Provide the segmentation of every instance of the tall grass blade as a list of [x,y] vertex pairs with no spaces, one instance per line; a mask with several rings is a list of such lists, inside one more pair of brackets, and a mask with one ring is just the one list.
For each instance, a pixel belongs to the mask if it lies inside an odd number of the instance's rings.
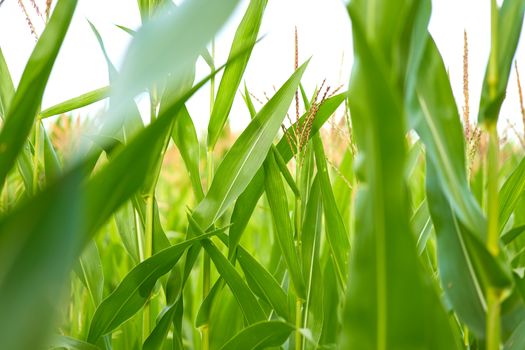
[[237,54],[246,47],[253,48],[256,42],[264,11],[268,1],[266,0],[250,0],[247,10],[235,34],[231,48],[229,58],[238,57],[231,62],[225,70],[218,89],[216,98],[210,118],[208,129],[208,140],[207,144],[209,149],[213,149],[220,135],[229,115],[236,93],[251,55],[251,49],[245,51],[241,56]]

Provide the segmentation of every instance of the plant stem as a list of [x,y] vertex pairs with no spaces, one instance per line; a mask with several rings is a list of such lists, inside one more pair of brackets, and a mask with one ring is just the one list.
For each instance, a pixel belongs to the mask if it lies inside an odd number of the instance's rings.
[[[145,260],[152,256],[153,248],[154,210],[154,196],[155,186],[152,187],[146,198],[146,212],[145,233],[144,256],[144,260]],[[150,301],[149,299],[144,307],[143,314],[143,341],[149,336],[150,330]]]
[[[489,144],[487,158],[487,211],[488,221],[487,248],[493,256],[499,256],[499,235],[498,222],[499,210],[498,187],[499,148],[499,144],[496,124],[495,122],[488,125],[487,129],[489,136]],[[487,290],[487,315],[486,322],[487,344],[487,350],[500,350],[500,292],[494,288],[490,287]]]
[[[302,215],[301,198],[298,196],[296,196],[295,201],[295,219],[296,247],[299,257],[299,261],[302,261],[301,256],[302,249],[301,232]],[[303,346],[302,342],[302,338],[300,330],[302,326],[302,305],[303,301],[297,295],[296,300],[296,319],[295,342],[295,350],[301,350]],[[301,188],[300,184],[301,174],[301,167],[302,161],[300,152],[299,154],[298,152],[296,160],[296,183],[299,189]]]
[[302,348],[302,339],[301,335],[300,330],[302,326],[302,301],[298,296],[296,299],[296,322],[295,343],[295,349],[297,350],[301,350]]

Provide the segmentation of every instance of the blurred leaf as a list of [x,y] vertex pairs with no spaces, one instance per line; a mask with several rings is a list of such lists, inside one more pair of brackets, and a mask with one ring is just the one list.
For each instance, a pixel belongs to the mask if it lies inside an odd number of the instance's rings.
[[[211,2],[207,0],[196,0],[186,2],[170,11],[164,11],[145,23],[137,30],[129,47],[117,80],[112,91],[115,103],[110,114],[119,125],[123,116],[125,102],[150,86],[155,82],[164,79],[167,73],[171,74],[171,78],[176,84],[191,67],[200,53],[224,24],[236,7],[238,0],[226,0],[219,2]],[[189,31],[193,35],[188,35]]]
[[49,347],[52,349],[60,348],[60,350],[64,348],[70,350],[101,350],[96,346],[91,344],[78,339],[77,339],[63,335],[54,335],[49,343]]
[[81,214],[81,183],[84,178],[82,169],[77,167],[63,177],[29,200],[23,202],[0,220],[0,310],[0,336],[2,348],[13,350],[32,350],[40,347],[52,325],[56,311],[57,296],[63,295],[66,281],[81,243],[77,233],[83,225]]
[[502,242],[506,245],[510,243],[525,231],[525,225],[521,225],[521,226],[516,227],[504,233],[501,237]]
[[[220,83],[208,126],[208,149],[213,149],[218,139],[227,120],[239,85],[251,54],[252,49],[256,42],[264,11],[267,4],[267,0],[251,0],[244,16],[236,31],[230,51],[229,59],[236,57],[226,68],[222,77]],[[251,49],[245,51],[239,57],[239,52],[248,47]]]
[[266,321],[254,324],[245,328],[223,346],[220,350],[235,350],[239,349],[252,350],[258,350],[280,345],[284,343],[294,328],[294,327],[286,323],[279,321]]
[[525,321],[523,321],[515,330],[510,337],[505,343],[503,350],[520,350],[524,348],[525,348]]

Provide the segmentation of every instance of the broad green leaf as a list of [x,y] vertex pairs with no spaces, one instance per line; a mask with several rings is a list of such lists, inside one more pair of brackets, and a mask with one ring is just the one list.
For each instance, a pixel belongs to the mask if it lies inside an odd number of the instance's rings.
[[225,280],[240,306],[247,321],[250,324],[266,319],[266,315],[260,306],[257,300],[234,267],[228,260],[215,246],[211,241],[206,239],[201,241],[203,247],[209,255],[222,278]]
[[518,165],[507,178],[499,193],[499,201],[500,205],[499,217],[498,221],[500,234],[502,232],[517,204],[520,197],[522,195],[525,188],[525,158],[523,158]]
[[47,118],[52,116],[66,113],[82,107],[87,106],[94,103],[102,100],[108,97],[110,92],[110,87],[103,87],[70,99],[48,108],[40,112],[40,118]]
[[[403,67],[407,62],[392,62],[392,53],[403,54],[405,42],[390,42],[382,37],[393,35],[397,32],[410,33],[416,30],[412,26],[415,21],[413,17],[391,17],[387,23],[382,23],[373,10],[366,12],[365,1],[350,3],[349,10],[352,21],[355,60],[349,90],[350,109],[354,134],[357,142],[359,154],[357,173],[360,181],[356,199],[355,216],[356,235],[352,247],[350,269],[340,346],[346,349],[455,349],[461,346],[452,331],[448,318],[428,277],[424,275],[416,250],[416,243],[409,224],[409,205],[405,179],[407,154],[405,134],[406,130],[406,118],[403,106],[403,97],[398,84],[404,81]],[[406,1],[384,1],[373,4],[384,10],[413,14],[422,3]],[[378,26],[394,26],[390,29],[379,31]]]
[[289,272],[296,295],[305,301],[306,298],[304,280],[298,255],[295,245],[293,229],[289,214],[289,209],[284,186],[278,166],[273,152],[270,152],[264,164],[265,191],[273,218],[275,237],[281,250]]
[[[478,119],[478,123],[496,123],[498,119],[500,108],[505,98],[508,81],[512,65],[512,61],[514,57],[521,33],[525,8],[525,0],[505,0],[501,8],[497,10],[497,14],[496,41],[491,48],[490,57],[487,66],[481,94]],[[491,67],[493,54],[496,60],[493,67]]]
[[[218,139],[227,120],[238,88],[249,59],[251,55],[251,49],[255,44],[261,23],[264,11],[267,4],[267,0],[250,0],[247,10],[240,24],[237,28],[230,51],[229,58],[237,57],[226,67],[220,83],[208,126],[208,149],[213,149]],[[239,57],[239,52],[250,46],[250,49],[245,51]]]
[[76,0],[61,0],[57,4],[51,18],[34,49],[25,68],[18,87],[5,117],[5,121],[0,134],[0,189],[8,173],[13,166],[18,155],[22,150],[32,128],[41,103],[42,97],[52,68],[73,15],[77,2]]
[[348,235],[337,206],[333,192],[329,176],[322,142],[318,134],[313,136],[313,141],[316,163],[319,179],[323,203],[327,238],[334,261],[340,282],[342,286],[346,286],[348,258],[350,251],[350,245]]
[[193,213],[193,216],[201,228],[206,229],[212,225],[241,194],[255,175],[265,159],[291,103],[294,94],[308,62],[300,67],[283,85],[261,110],[239,137],[218,167],[206,197],[201,201]]
[[466,173],[465,151],[463,130],[445,66],[433,40],[429,37],[426,43],[425,49],[417,76],[415,89],[409,91],[409,116],[411,127],[415,129],[425,146],[426,153],[438,172],[441,185],[447,198],[459,219],[466,225],[468,229],[484,240],[486,233],[486,221],[473,195],[469,189]]
[[265,349],[270,347],[279,346],[283,344],[294,329],[295,328],[287,323],[279,321],[265,321],[251,325],[245,328],[223,346],[220,350],[235,350],[239,349],[250,350],[254,350]]
[[0,220],[0,310],[0,336],[2,348],[16,350],[33,350],[41,347],[55,319],[57,296],[62,295],[71,268],[79,251],[80,241],[77,234],[83,226],[81,207],[82,198],[80,189],[84,176],[82,169],[76,168],[32,198],[23,202]]
[[460,320],[465,323],[476,336],[483,338],[485,333],[485,315],[487,308],[487,303],[483,286],[476,272],[476,266],[467,248],[464,236],[465,230],[460,224],[444,194],[439,182],[436,171],[432,163],[427,163],[427,195],[429,208],[436,234],[439,275],[444,292]]
[[169,272],[181,257],[186,249],[200,240],[210,235],[206,234],[199,237],[188,240],[165,249],[142,262],[130,271],[119,285],[100,305],[97,309],[90,325],[88,337],[88,342],[95,343],[103,335],[112,331],[135,314],[147,301],[158,279]]

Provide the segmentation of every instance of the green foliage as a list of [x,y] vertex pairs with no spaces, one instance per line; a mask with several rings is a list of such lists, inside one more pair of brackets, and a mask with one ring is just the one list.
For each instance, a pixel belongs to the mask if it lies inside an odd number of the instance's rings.
[[[354,63],[348,92],[336,93],[322,85],[312,90],[301,83],[309,61],[299,66],[265,104],[255,105],[246,83],[241,93],[251,122],[239,135],[227,133],[232,106],[255,47],[268,1],[250,0],[230,48],[225,65],[216,65],[212,41],[237,8],[239,1],[188,0],[177,6],[169,0],[140,0],[136,3],[143,25],[135,31],[118,25],[133,38],[119,68],[110,61],[101,33],[89,22],[107,64],[110,84],[40,111],[43,93],[74,12],[76,1],[59,0],[26,66],[16,91],[3,53],[0,49],[0,349],[19,350],[47,348],[79,350],[162,349],[436,349],[517,350],[525,347],[525,235],[525,159],[510,141],[498,143],[496,124],[523,22],[525,0],[506,0],[500,8],[492,1],[492,47],[480,101],[480,119],[489,135],[488,151],[473,144],[462,124],[443,59],[427,28],[432,11],[430,0],[351,0],[348,6],[353,33]],[[187,101],[209,82],[211,86],[210,113],[207,136],[201,139]],[[88,120],[72,128],[70,112],[108,98],[98,125]],[[145,92],[150,100],[150,121],[140,114],[134,99]],[[203,79],[194,81],[199,57],[205,61],[211,73]],[[78,149],[62,142],[64,136],[83,139]],[[287,118],[298,99],[297,121]],[[216,93],[215,76],[224,70]]]

